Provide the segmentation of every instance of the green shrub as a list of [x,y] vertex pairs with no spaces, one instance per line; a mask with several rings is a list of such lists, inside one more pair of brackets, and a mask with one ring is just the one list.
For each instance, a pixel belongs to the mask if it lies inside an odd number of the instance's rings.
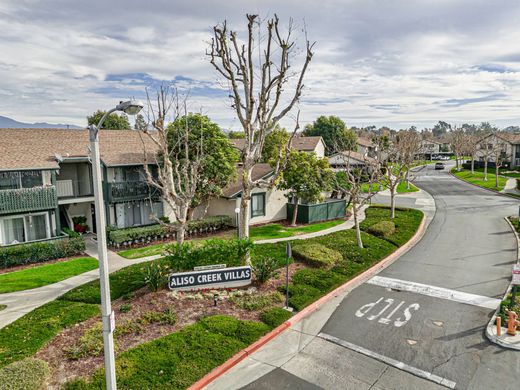
[[234,318],[221,315],[217,315],[215,316],[207,317],[201,320],[200,323],[207,331],[229,337],[233,337],[248,345],[255,341],[269,330],[267,325],[259,322],[242,320],[238,320]]
[[78,378],[67,382],[63,385],[62,389],[65,390],[87,390],[91,388],[89,383],[83,378]]
[[164,324],[174,325],[177,321],[177,317],[175,313],[172,309],[168,308],[162,312],[152,311],[146,312],[139,318],[138,322],[143,325],[155,323]]
[[238,266],[243,264],[247,254],[254,246],[253,242],[247,239],[245,240],[231,239],[233,240],[211,239],[203,242],[202,245],[195,245],[190,242],[185,242],[183,245],[173,244],[165,246],[166,260],[174,271],[183,271],[192,270],[195,266],[200,266],[216,264],[225,264],[228,266]]
[[28,358],[9,365],[0,369],[0,390],[37,390],[42,389],[45,382],[50,372],[48,365],[45,361],[33,358]]
[[277,260],[271,257],[265,256],[254,260],[255,262],[252,268],[257,281],[262,284],[271,278],[274,274],[277,268]]
[[321,244],[315,243],[306,243],[302,245],[295,246],[293,250],[293,255],[295,259],[314,267],[325,268],[330,269],[336,264],[343,260],[343,256],[337,251],[329,248]]
[[81,235],[77,232],[67,227],[65,227],[62,230],[68,237],[73,238],[80,237]]
[[[103,323],[99,322],[89,329],[81,336],[76,344],[70,346],[65,348],[65,352],[66,356],[70,359],[75,360],[88,356],[95,357],[100,355],[103,351],[104,346],[103,339],[103,335],[102,324]],[[117,340],[114,340],[115,345]]]
[[263,311],[260,315],[261,321],[268,325],[272,328],[276,328],[277,327],[289,319],[293,314],[287,310],[277,307]]
[[394,234],[395,232],[395,223],[391,221],[381,221],[367,228],[367,230],[369,233],[374,235],[378,237],[382,237],[387,238]]
[[121,304],[120,309],[119,309],[121,313],[125,313],[130,311],[132,308],[132,304],[128,303],[123,303],[125,304]]
[[144,271],[145,275],[144,279],[146,284],[150,290],[154,292],[158,290],[162,287],[166,287],[167,280],[168,268],[158,262],[151,262],[145,265]]
[[46,242],[41,242],[15,245],[0,248],[0,268],[5,268],[18,265],[37,263],[60,258],[81,254],[85,249],[85,243],[81,237],[75,238],[67,238],[54,240]]
[[310,286],[304,285],[289,285],[289,296],[290,294],[289,302],[289,306],[299,311],[313,302],[323,295],[319,289]]
[[234,303],[241,308],[252,311],[262,309],[283,302],[284,297],[279,291],[273,291],[275,292],[264,294],[260,294],[256,293],[247,295],[231,297],[229,300]]
[[[122,229],[111,229],[108,233],[108,240],[110,245],[117,246],[124,244],[130,244],[140,242],[149,242],[171,236],[175,237],[175,226],[167,226],[159,224],[146,226]],[[193,220],[188,222],[186,229],[186,234],[189,235],[200,233],[208,233],[225,228],[231,224],[231,218],[228,216],[215,216],[197,220]]]
[[292,278],[292,284],[297,285],[304,285],[313,287],[319,290],[323,293],[325,293],[329,291],[335,287],[340,285],[345,279],[345,277],[330,270],[316,269],[303,269],[295,272]]

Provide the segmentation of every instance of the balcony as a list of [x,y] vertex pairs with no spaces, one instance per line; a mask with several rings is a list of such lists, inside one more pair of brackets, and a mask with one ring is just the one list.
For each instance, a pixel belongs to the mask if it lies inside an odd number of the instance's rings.
[[143,200],[149,198],[158,198],[159,194],[158,190],[154,188],[150,188],[146,182],[142,181],[137,181],[133,182],[120,182],[108,183],[108,202],[111,203],[123,202],[139,200]]
[[53,186],[42,186],[38,187],[17,189],[12,189],[0,190],[0,214],[11,214],[53,209],[57,208],[57,197],[56,188]]
[[71,180],[57,180],[56,185],[57,197],[60,199],[74,198],[87,197],[93,196],[92,187],[90,181],[86,180],[81,181],[77,180]]

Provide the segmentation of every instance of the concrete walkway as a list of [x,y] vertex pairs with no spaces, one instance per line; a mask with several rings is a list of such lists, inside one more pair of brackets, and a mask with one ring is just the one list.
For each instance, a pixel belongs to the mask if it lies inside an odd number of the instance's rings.
[[[99,278],[99,269],[95,269],[53,284],[48,285],[33,289],[4,294],[0,294],[0,303],[7,306],[4,310],[0,311],[0,329],[6,326],[31,311],[45,304],[54,300],[65,293],[74,288]],[[160,255],[153,256],[132,260],[123,258],[114,252],[108,251],[109,272],[111,273],[131,265],[149,261],[159,258]],[[97,243],[91,238],[86,238],[86,253],[92,257],[97,258]]]

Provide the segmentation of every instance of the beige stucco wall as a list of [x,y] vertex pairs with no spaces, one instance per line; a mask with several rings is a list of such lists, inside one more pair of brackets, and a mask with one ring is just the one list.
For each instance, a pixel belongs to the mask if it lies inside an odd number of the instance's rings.
[[315,151],[317,157],[321,158],[325,157],[325,146],[323,141],[321,140],[320,140],[317,145],[314,151]]
[[487,137],[481,141],[478,146],[478,149],[475,155],[475,161],[484,161],[487,154],[488,156],[488,162],[494,162],[494,157],[491,151],[486,152],[486,148],[494,149],[498,145],[496,144],[501,144],[507,156],[506,160],[510,162],[512,167],[516,166],[515,165],[514,154],[514,146],[508,142],[501,139],[498,139],[496,136],[492,135]]
[[87,223],[89,226],[89,230],[92,231],[93,227],[92,220],[91,207],[91,203],[89,202],[82,202],[84,203],[79,203],[71,204],[67,205],[68,209],[67,207],[68,214],[71,219],[70,223],[72,223],[72,217],[79,216],[85,216],[87,219]]

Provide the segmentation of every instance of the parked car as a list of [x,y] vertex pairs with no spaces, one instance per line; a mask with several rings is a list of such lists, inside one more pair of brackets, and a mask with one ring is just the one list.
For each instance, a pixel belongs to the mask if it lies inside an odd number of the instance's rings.
[[444,163],[438,162],[435,165],[435,170],[443,170],[445,166]]

